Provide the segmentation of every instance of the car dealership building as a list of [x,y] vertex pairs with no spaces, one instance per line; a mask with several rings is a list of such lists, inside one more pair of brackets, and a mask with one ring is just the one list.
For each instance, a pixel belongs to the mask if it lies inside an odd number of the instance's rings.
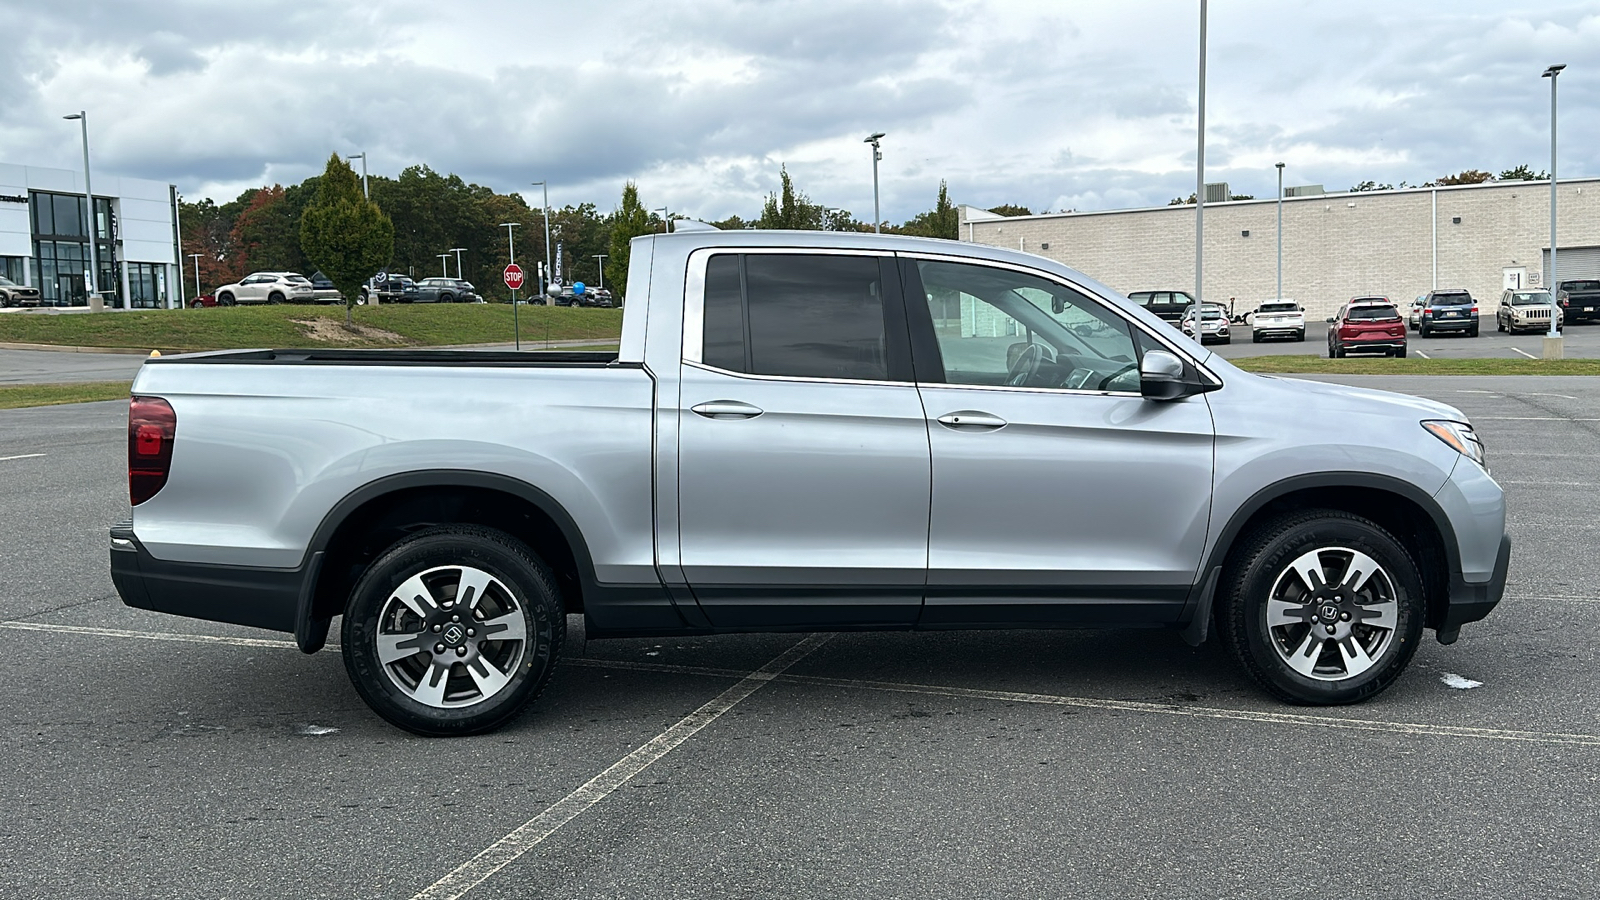
[[[89,216],[81,171],[0,164],[0,274],[18,283],[39,287],[44,305],[87,306],[87,275],[91,267]],[[147,180],[94,174],[94,220],[100,271],[96,283],[109,308],[165,308],[181,302],[181,276],[177,222],[177,193],[173,185]]]
[[[1503,288],[1548,285],[1550,181],[1492,181],[1483,184],[1326,194],[1317,186],[1297,188],[1282,201],[1283,296],[1300,301],[1311,317],[1324,318],[1353,296],[1382,295],[1403,305],[1432,288],[1465,288],[1482,304],[1496,304]],[[1008,217],[961,206],[960,240],[1021,249],[1062,262],[1124,293],[1140,290],[1194,290],[1195,207],[1191,205]],[[1223,304],[1236,297],[1236,312],[1244,312],[1277,295],[1277,200],[1269,199],[1207,203],[1205,209],[1204,300]],[[1559,278],[1600,277],[1600,179],[1562,179],[1557,189]],[[1227,186],[1207,185],[1226,197]]]

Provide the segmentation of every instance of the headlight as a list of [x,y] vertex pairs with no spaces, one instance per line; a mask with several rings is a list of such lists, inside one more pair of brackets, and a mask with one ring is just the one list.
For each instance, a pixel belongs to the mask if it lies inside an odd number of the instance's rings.
[[1484,447],[1471,425],[1466,423],[1444,420],[1426,420],[1419,424],[1442,441],[1480,465],[1486,467]]

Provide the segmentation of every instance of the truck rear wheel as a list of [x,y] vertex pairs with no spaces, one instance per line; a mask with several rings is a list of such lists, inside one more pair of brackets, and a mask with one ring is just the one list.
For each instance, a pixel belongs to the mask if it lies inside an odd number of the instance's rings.
[[399,728],[429,736],[471,735],[490,731],[510,721],[541,693],[554,669],[565,634],[564,612],[551,570],[519,542],[500,531],[474,526],[445,526],[425,530],[395,544],[367,568],[352,593],[342,624],[342,649],[347,671],[355,688],[376,713]]
[[1371,521],[1339,510],[1315,510],[1285,514],[1255,529],[1243,538],[1219,587],[1219,627],[1231,652],[1254,680],[1271,693],[1291,703],[1326,705],[1354,703],[1378,694],[1397,679],[1413,655],[1421,637],[1424,615],[1423,589],[1417,565],[1397,540]]

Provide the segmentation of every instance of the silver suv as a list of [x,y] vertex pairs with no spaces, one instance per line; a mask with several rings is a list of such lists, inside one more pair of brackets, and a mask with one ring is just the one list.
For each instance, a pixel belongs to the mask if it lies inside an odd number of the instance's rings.
[[218,306],[232,306],[238,304],[276,304],[288,302],[308,302],[314,299],[316,291],[310,280],[298,273],[280,272],[256,272],[237,282],[217,288],[214,293]]

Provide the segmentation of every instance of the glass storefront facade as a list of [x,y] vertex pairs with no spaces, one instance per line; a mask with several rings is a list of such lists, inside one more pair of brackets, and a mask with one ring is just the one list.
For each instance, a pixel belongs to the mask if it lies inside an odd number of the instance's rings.
[[166,266],[160,264],[144,263],[127,263],[129,303],[132,308],[165,308],[167,299]]
[[[42,304],[58,306],[82,306],[88,303],[86,275],[91,265],[87,205],[84,196],[33,191],[29,195],[35,243],[34,282],[40,289]],[[95,235],[99,256],[97,286],[109,307],[123,305],[118,263],[115,252],[115,221],[108,199],[97,197],[95,201]]]
[[0,277],[4,277],[19,285],[27,283],[25,271],[26,267],[24,258],[0,256]]

